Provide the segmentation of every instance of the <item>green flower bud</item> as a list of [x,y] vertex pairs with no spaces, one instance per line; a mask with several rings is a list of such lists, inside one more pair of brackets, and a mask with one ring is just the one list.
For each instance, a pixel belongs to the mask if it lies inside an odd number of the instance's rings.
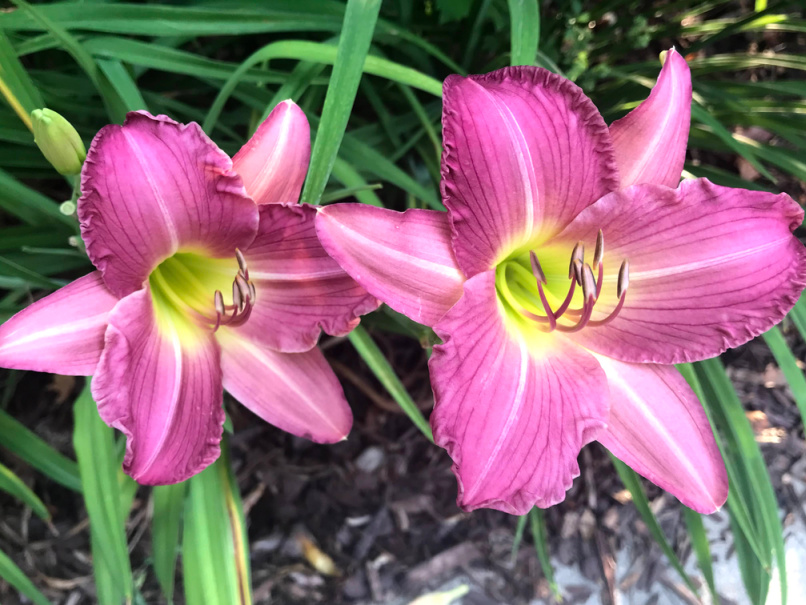
[[86,154],[86,149],[79,135],[73,126],[59,114],[49,109],[36,109],[31,114],[32,124],[35,142],[45,157],[58,172],[64,175],[74,175],[80,173]]

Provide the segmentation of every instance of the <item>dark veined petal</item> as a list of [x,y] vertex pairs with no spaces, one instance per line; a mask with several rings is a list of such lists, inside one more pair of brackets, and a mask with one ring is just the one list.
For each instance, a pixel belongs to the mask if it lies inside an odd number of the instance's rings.
[[579,212],[605,194],[618,188],[618,176],[609,131],[597,109],[576,85],[544,69],[533,67],[511,67],[480,76],[449,76],[444,82],[442,192],[455,231],[453,242],[457,260],[467,277],[489,269],[515,248],[556,234]]
[[235,248],[246,248],[254,239],[258,225],[258,209],[246,194],[240,178],[232,170],[232,161],[201,130],[197,124],[182,125],[164,116],[154,117],[144,112],[128,113],[125,124],[107,126],[97,134],[89,150],[82,175],[82,196],[77,204],[82,233],[91,260],[103,274],[107,287],[120,298],[141,288],[151,271],[163,260],[180,250],[199,252],[214,257],[231,257]]
[[521,515],[535,506],[548,507],[562,501],[573,480],[579,473],[577,457],[582,446],[595,439],[607,420],[607,383],[604,373],[593,356],[567,340],[549,335],[535,343],[533,334],[522,333],[503,313],[495,294],[494,271],[473,276],[466,282],[463,297],[434,328],[445,344],[436,346],[429,364],[435,396],[435,408],[431,418],[436,443],[447,449],[453,460],[459,487],[458,505],[467,510],[485,507]]
[[316,218],[317,233],[325,249],[340,265],[368,291],[395,310],[422,324],[433,326],[462,295],[462,285],[465,280],[453,254],[450,225],[446,213],[429,210],[411,209],[401,213],[360,204],[336,204],[321,209]]
[[69,375],[93,375],[104,347],[104,337],[110,312],[119,300],[105,286],[100,272],[96,271],[82,277],[22,310],[0,326],[0,367],[48,372]]
[[149,289],[145,288],[122,299],[110,315],[105,347],[91,387],[102,419],[125,434],[128,442],[123,469],[140,483],[154,485],[180,482],[201,471],[218,457],[224,419],[219,346],[209,329],[200,328],[166,310],[155,310]]
[[594,319],[600,319],[615,306],[616,274],[622,258],[630,260],[629,285],[624,306],[616,318],[607,325],[585,329],[572,336],[583,346],[600,353],[627,362],[672,364],[711,358],[730,348],[744,343],[778,323],[793,306],[806,285],[806,248],[791,232],[802,223],[803,211],[789,196],[717,186],[704,179],[683,181],[677,190],[655,185],[638,185],[607,196],[581,213],[558,238],[592,245],[600,228],[604,232],[606,269],[602,300],[597,304]]

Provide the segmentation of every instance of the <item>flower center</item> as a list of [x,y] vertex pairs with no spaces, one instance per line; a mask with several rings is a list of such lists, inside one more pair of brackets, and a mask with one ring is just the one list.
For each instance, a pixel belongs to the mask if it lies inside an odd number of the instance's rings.
[[[247,263],[241,252],[235,249],[235,260],[211,258],[196,253],[180,252],[163,261],[148,277],[157,318],[179,324],[189,319],[197,325],[215,331],[221,326],[240,326],[248,320],[256,299],[255,287],[249,279]],[[232,291],[231,299],[225,300],[223,292]]]
[[625,258],[621,263],[616,281],[616,292],[617,302],[611,312],[604,318],[595,320],[591,319],[602,292],[605,276],[603,232],[599,230],[592,261],[586,264],[584,246],[580,241],[575,245],[569,259],[555,248],[547,248],[542,264],[534,250],[507,259],[496,268],[496,288],[499,299],[507,311],[536,324],[541,331],[548,332],[557,331],[569,333],[576,332],[586,327],[602,326],[612,321],[623,308],[629,283],[629,262]]

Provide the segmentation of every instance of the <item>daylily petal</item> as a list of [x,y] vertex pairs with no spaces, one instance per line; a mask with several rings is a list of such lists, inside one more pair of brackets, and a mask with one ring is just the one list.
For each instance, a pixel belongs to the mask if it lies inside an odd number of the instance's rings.
[[651,364],[629,364],[597,355],[597,359],[607,375],[610,393],[610,415],[607,428],[596,439],[637,472],[675,496],[687,506],[701,513],[713,513],[724,504],[728,493],[727,474],[708,419],[695,394],[674,367]]
[[648,183],[676,187],[679,182],[684,163],[690,125],[692,87],[690,70],[686,61],[674,48],[668,52],[656,84],[647,99],[623,118],[614,122],[610,128],[616,160],[621,177],[621,186],[625,188],[634,184]]
[[100,272],[96,271],[82,277],[22,310],[0,326],[0,367],[72,375],[90,375],[94,373],[104,347],[104,334],[110,312],[118,300],[105,286]]
[[310,157],[310,128],[304,112],[291,100],[286,100],[276,106],[250,139],[233,158],[234,169],[242,178],[247,192],[257,204],[280,203],[293,203],[298,201],[308,168]]
[[88,254],[97,268],[101,270],[108,288],[120,298],[140,289],[151,271],[163,260],[181,249],[201,251],[211,256],[231,256],[235,247],[246,248],[254,238],[258,224],[258,210],[246,194],[240,178],[232,170],[231,160],[205,135],[197,124],[182,125],[164,116],[153,117],[145,112],[128,113],[124,126],[115,125],[105,126],[96,136],[89,150],[82,175],[82,196],[78,203],[78,214]]
[[622,258],[630,259],[629,287],[623,309],[610,324],[585,329],[572,336],[585,347],[623,361],[671,364],[706,359],[748,341],[778,323],[796,302],[806,283],[806,249],[791,233],[803,220],[803,211],[788,195],[719,187],[704,179],[684,181],[676,191],[657,185],[638,185],[607,196],[581,213],[557,239],[580,240],[592,246],[599,228],[603,229],[605,245],[605,280],[602,301],[595,307],[594,320],[602,318],[615,304],[615,275]]
[[180,482],[202,470],[218,457],[224,419],[219,348],[211,332],[156,315],[149,290],[145,287],[121,300],[110,315],[105,347],[91,388],[102,419],[125,434],[128,442],[123,469],[141,484],[164,484]]
[[279,353],[243,337],[224,327],[218,336],[222,349],[221,363],[224,377],[224,387],[241,403],[266,421],[283,430],[319,443],[333,443],[345,439],[352,425],[352,413],[346,401],[341,385],[319,349],[315,348],[303,353]]
[[336,204],[321,209],[316,218],[316,229],[323,246],[332,257],[369,292],[397,311],[420,323],[430,326],[434,325],[462,295],[462,288],[465,278],[458,266],[452,249],[450,224],[446,213],[429,210],[411,209],[401,213],[362,204]]
[[544,69],[532,67],[512,67],[479,76],[449,76],[444,82],[442,192],[454,229],[454,247],[459,264],[468,276],[487,270],[515,247],[542,239],[558,232],[582,209],[619,185],[609,132],[597,109],[576,85]]
[[285,352],[304,352],[314,347],[322,330],[332,335],[348,334],[359,322],[359,316],[378,308],[379,302],[351,278],[326,252],[317,238],[314,223],[316,208],[309,205],[287,204],[272,204],[260,207],[260,232],[251,247],[245,252],[250,278],[256,286],[257,300],[247,323],[237,329],[240,333],[275,350]]
[[596,438],[607,419],[607,387],[604,373],[592,355],[565,340],[548,336],[536,343],[504,317],[495,293],[494,271],[477,275],[466,282],[463,297],[434,328],[445,344],[436,346],[429,364],[435,396],[435,408],[431,418],[436,443],[447,449],[452,458],[459,485],[458,505],[467,510],[488,507],[515,514],[525,514],[534,506],[547,507],[562,501],[573,480],[579,473],[577,457],[582,446]]

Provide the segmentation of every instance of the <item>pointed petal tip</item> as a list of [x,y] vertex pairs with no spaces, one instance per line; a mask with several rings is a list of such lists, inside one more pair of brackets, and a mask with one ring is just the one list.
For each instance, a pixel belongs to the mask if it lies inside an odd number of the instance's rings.
[[297,203],[308,169],[311,148],[310,141],[310,126],[304,112],[294,101],[288,99],[279,103],[261,124],[253,135],[233,158],[234,168],[242,178],[247,192],[257,204],[282,203]]

